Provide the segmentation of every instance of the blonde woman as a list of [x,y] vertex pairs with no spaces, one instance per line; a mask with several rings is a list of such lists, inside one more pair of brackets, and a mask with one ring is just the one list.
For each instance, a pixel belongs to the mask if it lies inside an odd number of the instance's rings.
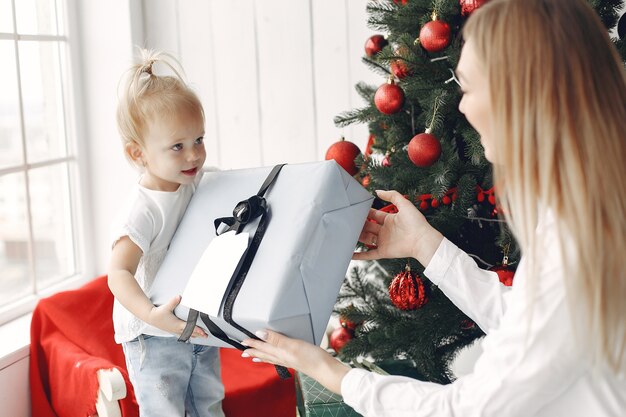
[[265,342],[247,340],[244,355],[297,368],[343,396],[346,403],[365,416],[561,417],[626,416],[626,275],[623,259],[626,253],[626,78],[624,69],[600,21],[585,0],[492,0],[471,15],[464,28],[465,42],[457,70],[463,95],[459,108],[481,136],[486,156],[494,165],[494,173],[505,214],[521,246],[523,255],[512,289],[506,290],[492,273],[479,269],[473,260],[433,229],[415,207],[395,191],[378,192],[380,197],[398,206],[397,215],[372,210],[360,238],[361,242],[378,245],[374,250],[355,254],[354,259],[398,258],[412,256],[426,266],[425,275],[485,331],[484,351],[471,373],[446,386],[395,376],[382,376],[346,367],[318,348],[268,330],[259,335]]
[[[124,156],[140,170],[140,176],[125,203],[121,207],[111,235],[112,249],[107,282],[115,298],[113,316],[116,342],[122,344],[130,378],[142,417],[163,416],[224,417],[221,405],[224,393],[220,372],[219,351],[214,347],[178,342],[177,337],[187,325],[173,314],[173,310],[180,301],[179,296],[160,306],[153,305],[149,297],[152,283],[174,233],[200,178],[206,157],[204,142],[205,123],[203,107],[195,93],[181,78],[182,68],[171,55],[142,49],[141,61],[130,68],[122,86],[123,94],[119,101],[117,112],[118,129],[122,138]],[[169,70],[173,75],[156,75],[155,65]],[[193,336],[207,336],[204,331],[196,326]]]

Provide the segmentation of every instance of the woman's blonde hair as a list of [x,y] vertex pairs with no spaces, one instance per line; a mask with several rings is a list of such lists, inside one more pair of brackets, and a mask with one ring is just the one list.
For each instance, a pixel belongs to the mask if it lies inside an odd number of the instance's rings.
[[[133,143],[143,146],[148,124],[157,119],[171,119],[183,114],[197,115],[204,122],[204,111],[200,101],[196,94],[184,81],[182,67],[174,57],[164,52],[140,49],[140,62],[133,65],[122,77],[116,117],[119,132],[124,146]],[[155,75],[153,68],[156,63],[163,63],[174,75]],[[133,162],[125,151],[128,159]]]
[[599,18],[585,0],[493,0],[474,12],[463,29],[465,39],[472,42],[489,82],[493,113],[492,117],[495,157],[494,175],[503,209],[524,252],[537,255],[536,231],[540,209],[551,209],[556,217],[558,238],[568,254],[565,270],[570,307],[582,306],[584,318],[582,329],[595,357],[615,369],[624,369],[624,351],[626,347],[626,277],[624,259],[626,251],[626,74],[624,67]]

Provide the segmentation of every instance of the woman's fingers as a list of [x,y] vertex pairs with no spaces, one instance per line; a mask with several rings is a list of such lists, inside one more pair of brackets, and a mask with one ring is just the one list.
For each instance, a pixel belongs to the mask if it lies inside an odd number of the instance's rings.
[[255,333],[262,340],[252,339],[246,339],[241,343],[248,347],[241,356],[246,357],[252,357],[261,359],[262,361],[289,367],[295,367],[292,363],[294,354],[292,352],[295,348],[296,341],[278,333],[270,330],[266,330]]
[[370,222],[368,221],[364,226],[359,236],[359,241],[366,245],[376,246],[379,232],[381,228],[380,224]]
[[367,250],[369,251],[359,252],[354,252],[352,258],[354,260],[371,260],[380,259],[380,255],[379,254],[378,249]]
[[[389,213],[378,210],[371,208],[369,211],[368,216],[368,220],[373,220],[377,223],[375,224],[381,225],[383,224],[386,217]],[[366,220],[366,224],[374,224],[374,223],[367,221]]]
[[376,192],[379,198],[380,198],[393,204],[399,209],[403,206],[407,204],[412,204],[401,194],[398,191],[392,190],[387,191],[383,190],[377,190]]

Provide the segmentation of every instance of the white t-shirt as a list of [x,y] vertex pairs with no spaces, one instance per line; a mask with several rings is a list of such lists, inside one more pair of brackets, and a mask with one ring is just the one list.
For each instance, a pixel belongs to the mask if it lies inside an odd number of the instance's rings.
[[[148,297],[157,271],[161,264],[174,234],[201,177],[201,172],[196,178],[193,184],[182,185],[174,192],[157,191],[148,189],[138,184],[132,191],[113,224],[111,239],[113,246],[122,236],[128,236],[143,252],[134,277]],[[115,334],[115,342],[121,343],[133,340],[141,334],[173,337],[173,335],[149,325],[136,317],[125,308],[115,298],[113,310],[113,319]]]
[[476,322],[487,334],[482,343],[483,353],[475,365],[473,372],[448,385],[425,382],[399,376],[384,376],[358,369],[350,370],[342,380],[341,391],[345,402],[366,417],[424,417],[428,416],[499,417],[626,417],[626,378],[607,369],[593,369],[589,358],[573,330],[576,323],[565,299],[565,279],[554,222],[549,216],[538,229],[542,255],[548,260],[538,267],[535,289],[529,283],[527,263],[523,258],[517,270],[512,288],[501,285],[495,272],[480,269],[473,259],[444,238],[424,274],[445,293],[459,308]]

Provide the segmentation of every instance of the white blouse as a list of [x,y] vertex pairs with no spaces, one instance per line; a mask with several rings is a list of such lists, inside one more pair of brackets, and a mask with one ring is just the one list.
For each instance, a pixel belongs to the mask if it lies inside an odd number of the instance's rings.
[[350,370],[342,380],[341,391],[345,402],[366,417],[424,417],[428,416],[491,417],[626,417],[626,378],[605,369],[593,369],[573,330],[576,325],[565,298],[565,279],[553,220],[549,220],[540,227],[541,252],[548,261],[538,267],[536,284],[530,285],[526,263],[522,257],[511,288],[501,285],[495,272],[480,269],[472,259],[448,240],[443,240],[425,271],[425,275],[445,293],[460,309],[477,323],[487,334],[482,343],[483,353],[474,366],[473,372],[447,385],[420,381],[400,376],[384,376],[358,369]]

